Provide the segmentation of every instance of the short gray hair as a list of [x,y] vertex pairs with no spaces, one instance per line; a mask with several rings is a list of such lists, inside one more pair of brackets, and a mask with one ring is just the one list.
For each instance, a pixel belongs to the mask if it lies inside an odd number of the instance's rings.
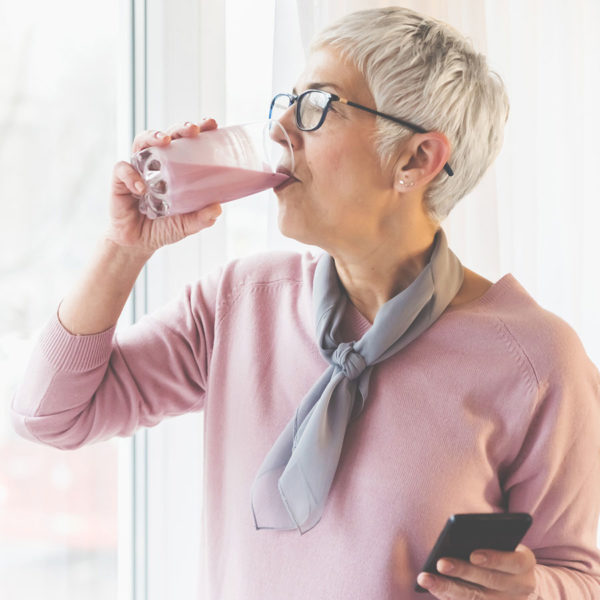
[[[315,51],[328,46],[338,50],[343,58],[352,62],[364,76],[378,110],[416,124],[429,131],[438,131],[446,135],[452,147],[449,162],[455,174],[451,178],[443,169],[430,183],[424,195],[425,208],[429,218],[438,223],[445,219],[455,204],[473,188],[499,153],[503,142],[503,133],[509,110],[509,100],[501,77],[489,69],[484,55],[476,52],[469,40],[447,24],[402,7],[388,7],[358,11],[345,16],[327,27],[312,39],[310,50]],[[389,166],[403,144],[414,132],[386,119],[377,118],[376,146],[382,165]]]

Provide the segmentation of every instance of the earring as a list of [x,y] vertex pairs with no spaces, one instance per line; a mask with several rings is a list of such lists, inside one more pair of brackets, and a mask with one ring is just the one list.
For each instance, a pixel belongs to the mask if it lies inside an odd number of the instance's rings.
[[405,177],[407,181],[406,181],[403,179],[399,180],[399,183],[402,185],[407,185],[407,187],[411,187],[414,186],[414,182],[408,182],[408,178],[406,175]]

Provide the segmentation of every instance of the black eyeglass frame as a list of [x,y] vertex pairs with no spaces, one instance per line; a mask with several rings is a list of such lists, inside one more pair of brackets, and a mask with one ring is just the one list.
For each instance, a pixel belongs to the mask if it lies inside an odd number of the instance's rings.
[[[307,94],[316,92],[325,95],[328,99],[323,109],[321,117],[316,126],[310,128],[306,128],[301,125],[300,118],[300,110],[295,110],[296,124],[299,129],[303,131],[314,131],[321,127],[326,117],[328,111],[332,102],[339,102],[343,104],[357,108],[397,123],[418,133],[427,133],[427,130],[417,125],[348,100],[335,94],[323,90],[309,89],[298,95],[295,94],[283,93],[276,94],[272,99],[269,112],[269,118],[271,118],[274,106],[277,99],[283,96],[288,98],[290,108],[295,102],[299,105]],[[455,174],[447,162],[443,168],[450,177]]]

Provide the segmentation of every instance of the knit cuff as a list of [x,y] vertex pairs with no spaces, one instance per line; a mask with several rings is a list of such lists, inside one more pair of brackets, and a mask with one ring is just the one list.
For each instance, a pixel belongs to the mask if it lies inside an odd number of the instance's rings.
[[116,325],[103,332],[89,335],[74,335],[67,331],[59,320],[58,313],[51,319],[42,333],[40,341],[41,352],[46,359],[57,371],[76,372],[83,372],[94,369],[108,361],[112,350],[112,343]]

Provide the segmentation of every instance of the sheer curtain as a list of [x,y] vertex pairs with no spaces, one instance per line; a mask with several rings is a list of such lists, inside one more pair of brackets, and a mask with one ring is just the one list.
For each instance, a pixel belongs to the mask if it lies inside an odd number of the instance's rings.
[[[567,5],[559,0],[534,1],[406,0],[402,5],[447,22],[471,39],[475,47],[487,56],[490,67],[502,76],[512,103],[502,152],[474,191],[462,200],[443,224],[453,248],[467,267],[494,281],[510,271],[542,306],[559,315],[576,330],[593,362],[600,365],[600,282],[595,275],[600,254],[596,226],[600,216],[594,173],[600,163],[600,127],[596,109],[600,102],[600,41],[594,27],[600,20],[600,4],[594,0],[575,0]],[[274,88],[292,87],[312,35],[327,23],[353,10],[390,5],[388,1],[364,0],[281,0],[278,4],[275,37]]]

